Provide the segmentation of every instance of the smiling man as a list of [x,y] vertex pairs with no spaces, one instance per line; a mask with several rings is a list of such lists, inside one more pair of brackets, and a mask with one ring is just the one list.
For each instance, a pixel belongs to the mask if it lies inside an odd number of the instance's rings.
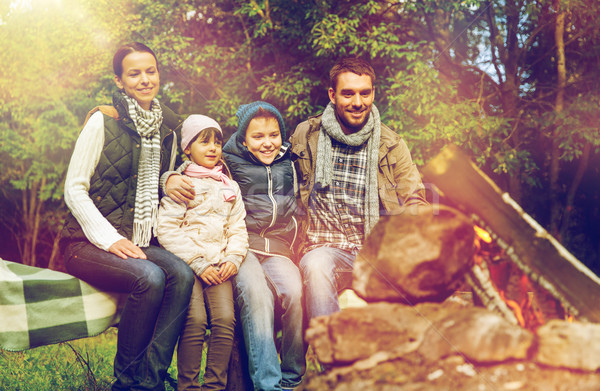
[[370,64],[359,58],[345,58],[336,63],[330,71],[329,104],[321,115],[313,117],[298,125],[292,137],[292,155],[297,172],[302,207],[306,213],[307,221],[306,236],[302,238],[301,257],[299,264],[305,288],[307,318],[339,312],[338,293],[351,287],[353,262],[365,239],[382,214],[397,214],[402,212],[407,205],[426,204],[424,188],[407,146],[400,136],[381,123],[379,112],[374,104],[375,91],[374,87],[375,73]]

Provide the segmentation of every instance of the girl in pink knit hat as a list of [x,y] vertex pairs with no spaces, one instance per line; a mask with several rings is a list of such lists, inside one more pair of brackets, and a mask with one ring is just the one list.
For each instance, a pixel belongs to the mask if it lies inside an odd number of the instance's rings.
[[[177,170],[189,177],[194,186],[195,198],[187,203],[177,203],[167,196],[162,198],[158,216],[158,240],[162,246],[188,263],[196,276],[187,317],[179,342],[177,359],[178,377],[178,390],[204,389],[209,390],[223,390],[227,383],[227,369],[232,347],[235,321],[233,295],[231,281],[239,269],[248,249],[248,236],[245,223],[246,212],[238,184],[225,173],[221,158],[222,148],[222,130],[216,121],[204,115],[191,115],[183,122],[181,148],[189,159]],[[210,317],[211,337],[202,389],[199,383],[204,337]]]

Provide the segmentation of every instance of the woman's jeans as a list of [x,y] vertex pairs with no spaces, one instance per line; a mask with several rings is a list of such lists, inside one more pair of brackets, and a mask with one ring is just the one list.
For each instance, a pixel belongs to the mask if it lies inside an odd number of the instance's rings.
[[339,292],[352,287],[352,273],[355,256],[350,253],[337,248],[327,247],[320,247],[307,252],[301,259],[299,265],[305,288],[305,295],[307,316],[309,320],[317,316],[328,315],[340,311],[338,296]]
[[[235,278],[236,300],[240,315],[246,348],[249,360],[249,373],[254,385],[254,390],[279,390],[283,387],[292,388],[300,384],[306,368],[305,358],[306,348],[303,339],[302,283],[298,268],[291,260],[281,257],[256,256],[253,252],[249,251]],[[281,353],[281,362],[280,364],[274,339],[274,327],[275,319],[280,319],[282,330]]]
[[75,242],[68,245],[65,252],[65,264],[68,272],[78,278],[102,290],[128,294],[121,316],[118,330],[117,351],[114,363],[114,373],[117,381],[112,385],[112,390],[164,390],[164,381],[172,359],[174,349],[185,319],[190,296],[194,280],[194,274],[186,263],[166,250],[153,246],[142,248],[148,259],[121,258],[113,254],[100,249],[88,242]]
[[[178,383],[178,391],[191,390],[224,390],[227,384],[227,372],[233,343],[235,322],[233,295],[231,279],[216,285],[208,285],[202,282],[200,278],[196,277],[191,297],[187,319],[178,344],[177,353]],[[201,367],[203,346],[207,325],[210,321],[211,331],[206,363],[202,389],[198,380]]]

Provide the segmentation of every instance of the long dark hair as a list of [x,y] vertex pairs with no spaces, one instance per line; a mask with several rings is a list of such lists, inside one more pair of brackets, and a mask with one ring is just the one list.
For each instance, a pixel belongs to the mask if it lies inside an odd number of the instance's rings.
[[122,77],[123,69],[122,63],[124,58],[129,54],[135,52],[147,52],[153,55],[157,64],[157,71],[158,69],[158,62],[157,58],[155,54],[149,47],[142,43],[138,42],[132,42],[123,45],[119,47],[115,54],[113,58],[113,68],[114,74],[120,78]]

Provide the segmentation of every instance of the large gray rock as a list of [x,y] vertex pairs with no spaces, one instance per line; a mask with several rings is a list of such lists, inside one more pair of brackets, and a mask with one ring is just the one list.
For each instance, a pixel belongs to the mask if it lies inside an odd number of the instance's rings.
[[600,367],[600,324],[573,322],[573,323],[561,320],[551,320],[537,330],[539,345],[535,360],[540,363],[556,367],[561,367],[591,371],[597,371]]
[[309,328],[306,333],[306,339],[313,348],[320,362],[327,364],[345,364],[359,360],[365,359],[379,352],[393,352],[397,354],[404,354],[415,350],[421,343],[424,333],[435,320],[445,317],[463,307],[459,304],[448,302],[443,304],[433,303],[424,303],[413,307],[400,304],[386,303],[377,303],[359,308],[349,308],[329,316],[318,317],[311,320]]
[[353,288],[359,296],[369,302],[384,301],[401,302],[413,305],[420,302],[431,301],[441,302],[454,292],[460,283],[465,272],[471,267],[474,250],[474,234],[473,223],[465,215],[454,209],[443,206],[421,206],[399,215],[389,216],[382,216],[365,242],[354,263]]
[[500,315],[482,308],[473,307],[464,309],[448,316],[433,323],[424,336],[423,341],[418,351],[427,361],[432,362],[451,355],[462,355],[466,360],[478,363],[494,363],[512,359],[526,359],[535,337],[530,331],[509,323]]

